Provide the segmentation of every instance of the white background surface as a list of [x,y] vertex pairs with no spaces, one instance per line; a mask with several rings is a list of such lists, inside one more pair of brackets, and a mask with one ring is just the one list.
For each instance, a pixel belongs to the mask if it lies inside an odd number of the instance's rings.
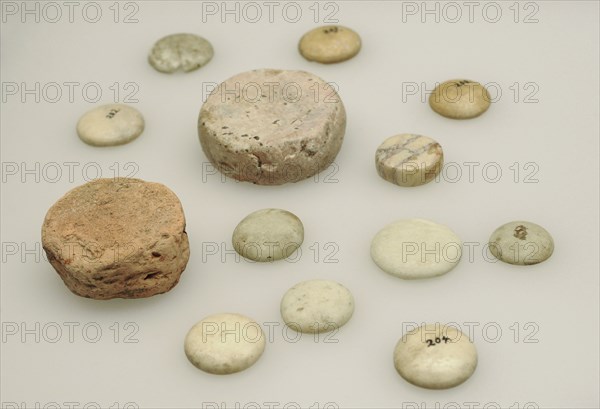
[[[292,8],[286,16],[279,2],[269,23],[268,8],[259,1],[263,15],[260,22],[235,21],[235,15],[205,15],[201,2],[137,1],[134,6],[118,5],[120,22],[115,23],[113,2],[101,3],[102,18],[95,24],[85,21],[79,1],[70,24],[67,7],[60,2],[63,17],[54,24],[55,10],[40,9],[40,23],[32,16],[11,15],[3,13],[2,36],[2,241],[1,306],[2,330],[1,399],[3,407],[46,405],[124,407],[128,401],[142,408],[238,406],[323,407],[329,402],[340,407],[452,407],[452,403],[475,407],[567,407],[590,408],[599,406],[598,124],[599,10],[597,1],[540,1],[518,4],[520,22],[516,22],[513,2],[496,2],[503,15],[495,24],[495,9],[478,2],[470,22],[468,6],[457,2],[463,18],[451,24],[455,12],[438,4],[439,15],[420,15],[422,3],[341,1],[318,5],[321,25],[327,12],[362,35],[363,49],[355,59],[330,66],[305,61],[296,51],[300,35],[315,26],[313,2],[298,2],[302,15],[296,24]],[[192,256],[179,284],[168,294],[137,300],[94,301],[72,295],[41,254],[40,229],[46,210],[67,191],[93,177],[98,166],[105,178],[115,172],[165,184],[179,195],[186,213]],[[261,187],[206,174],[206,160],[197,138],[196,122],[206,87],[246,70],[263,67],[307,70],[337,84],[348,113],[347,133],[335,167],[318,178],[280,187]],[[423,217],[448,225],[466,242],[477,243],[453,272],[435,279],[409,282],[382,273],[369,258],[370,239],[391,220]],[[471,332],[480,357],[474,377],[455,389],[433,392],[407,384],[394,370],[391,354],[407,323],[454,322]],[[230,376],[212,376],[195,369],[183,354],[183,339],[189,328],[206,315],[224,311],[241,312],[262,323],[278,323],[262,358],[250,370]],[[327,342],[304,335],[297,343],[286,340],[279,313],[280,296],[294,283],[311,278],[337,279],[353,292],[357,306],[354,318]],[[235,225],[249,212],[264,207],[282,207],[301,217],[307,234],[298,261],[261,264],[238,261],[231,253],[207,254],[213,244],[231,249],[230,238]],[[439,141],[451,166],[440,180],[418,188],[401,188],[381,180],[374,168],[374,152],[383,139],[400,132],[421,133]],[[79,141],[74,128],[79,116],[98,104],[114,102],[114,82],[120,90],[119,103],[137,86],[134,104],[146,118],[146,131],[133,143],[115,148],[94,148]],[[494,229],[506,222],[520,219],[534,221],[553,233],[556,253],[541,265],[522,267],[486,261],[481,249]],[[502,92],[485,115],[471,121],[451,121],[432,112],[424,96],[402,93],[415,82],[423,92],[450,78],[470,78]],[[165,75],[152,70],[145,57],[156,39],[175,32],[194,32],[212,41],[216,56],[206,67],[188,74]],[[97,83],[103,94],[97,103],[82,94],[83,85]],[[488,181],[499,166],[503,175],[496,184],[485,180],[481,170],[488,162]],[[84,338],[83,327],[93,339],[95,326],[103,330],[97,343]],[[134,10],[137,23],[124,24],[121,19]],[[59,83],[63,97],[57,98],[51,82]],[[72,99],[64,82],[76,82]],[[476,162],[472,181],[466,162]],[[417,15],[402,14],[414,5],[419,9]],[[72,179],[66,162],[76,162]],[[464,173],[452,184],[457,166]],[[522,22],[531,12],[537,23]],[[36,89],[37,93],[22,95],[23,88]],[[512,164],[521,168],[516,181]]]

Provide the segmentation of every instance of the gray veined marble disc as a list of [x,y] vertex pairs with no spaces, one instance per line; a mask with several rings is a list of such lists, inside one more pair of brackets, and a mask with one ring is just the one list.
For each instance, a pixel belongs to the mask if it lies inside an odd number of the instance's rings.
[[235,179],[262,185],[278,185],[304,180],[327,168],[334,160],[341,147],[346,127],[346,113],[342,102],[335,90],[321,78],[304,71],[261,69],[239,74],[221,83],[207,98],[200,111],[198,122],[199,139],[206,157],[222,173]]
[[422,185],[434,179],[441,170],[443,163],[443,150],[439,143],[429,137],[412,134],[399,134],[386,139],[377,149],[375,157],[377,171],[382,178],[392,183],[406,187]]
[[248,215],[238,224],[233,233],[232,240],[234,249],[242,256],[248,259],[262,262],[279,260],[290,256],[302,244],[304,237],[304,229],[301,220],[292,213],[281,209],[261,209]]
[[395,348],[393,357],[395,368],[404,379],[417,386],[430,389],[446,389],[459,385],[471,377],[476,368],[478,359],[476,348],[465,334],[451,326],[446,327],[438,323],[436,324],[428,324],[405,334],[398,342]]
[[214,52],[211,43],[202,37],[194,34],[184,33],[167,35],[156,42],[150,52],[148,59],[151,66],[160,72],[167,73],[172,73],[179,70],[186,72],[193,71],[205,65],[212,59]]
[[97,146],[112,146],[125,144],[137,138],[144,131],[144,120],[141,114],[137,110],[130,106],[121,104],[109,104],[97,107],[85,113],[79,120],[76,127],[78,135],[82,141],[90,145]]
[[492,254],[498,259],[507,263],[519,265],[527,265],[536,264],[544,261],[552,255],[554,248],[554,244],[553,239],[549,232],[542,227],[534,223],[526,221],[515,221],[505,224],[496,229],[492,234],[489,240],[489,247]]
[[459,262],[462,254],[462,243],[458,236],[446,226],[428,220],[418,219],[406,219],[391,223],[378,232],[373,239],[371,245],[371,256],[374,262],[385,272],[404,279],[415,279],[435,277],[446,273],[453,269]]
[[444,82],[436,87],[429,98],[430,107],[436,112],[442,116],[454,119],[467,119],[476,117],[484,113],[490,106],[491,102],[491,98],[486,88],[478,82],[462,79],[457,79]]
[[320,333],[335,330],[344,325],[351,317],[354,311],[354,299],[349,290],[337,282],[328,280],[309,280],[297,284],[288,290],[282,298],[280,309],[283,320],[289,327],[297,331],[307,333]]
[[193,365],[206,372],[214,374],[229,374],[242,371],[250,367],[260,358],[264,351],[266,343],[265,337],[260,325],[253,320],[240,314],[222,313],[206,317],[192,327],[185,338],[184,347],[186,356]]
[[361,50],[361,39],[359,35],[349,28],[337,25],[330,25],[316,28],[304,34],[299,43],[299,51],[304,58],[310,61],[315,61],[321,63],[335,63],[347,60],[355,56]]

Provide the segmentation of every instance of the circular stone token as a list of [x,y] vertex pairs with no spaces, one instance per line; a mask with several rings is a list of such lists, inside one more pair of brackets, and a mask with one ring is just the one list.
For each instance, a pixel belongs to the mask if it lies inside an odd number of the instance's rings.
[[491,98],[487,90],[484,86],[477,82],[461,79],[447,81],[437,86],[429,97],[429,104],[434,111],[443,116],[454,119],[467,119],[477,117],[486,111],[490,106]]
[[289,211],[278,209],[263,209],[254,212],[245,217],[234,230],[232,240],[235,250],[244,257],[256,261],[274,261],[289,257],[302,244],[304,237],[304,229],[301,220]]
[[475,347],[466,335],[455,328],[450,326],[444,326],[438,324],[428,324],[417,329],[404,334],[397,344],[394,351],[394,365],[399,374],[410,383],[427,389],[445,389],[457,386],[467,380],[475,371],[477,364],[477,352]]
[[42,228],[42,244],[49,261],[71,291],[80,296],[96,299],[127,298],[143,298],[166,292],[176,285],[189,259],[189,246],[185,226],[185,218],[181,204],[176,195],[164,185],[130,178],[109,178],[94,180],[70,191],[55,203],[47,212]]
[[496,229],[492,234],[489,240],[489,247],[492,254],[498,259],[507,263],[519,265],[527,265],[536,264],[544,261],[552,255],[554,248],[554,244],[553,239],[549,232],[542,227],[534,223],[525,221],[515,221],[505,224]]
[[304,34],[299,43],[299,51],[304,58],[310,61],[315,61],[321,63],[335,63],[347,60],[355,56],[361,50],[361,40],[359,35],[351,29],[337,25],[330,25],[316,28]]
[[354,311],[354,299],[349,290],[335,281],[323,280],[311,280],[298,283],[286,292],[282,299],[280,308],[283,321],[291,328],[302,333],[321,333],[338,329],[350,319]]
[[137,138],[144,131],[144,120],[141,114],[135,109],[129,106],[121,104],[109,104],[94,108],[83,115],[79,120],[77,124],[77,132],[81,140],[90,145],[97,146],[112,146],[125,144]]
[[198,125],[200,142],[205,153],[214,166],[226,175],[239,180],[264,185],[276,185],[303,180],[328,167],[333,161],[341,147],[346,125],[346,116],[344,107],[336,92],[320,78],[307,72],[263,69],[242,73],[223,82],[213,91],[201,108]]
[[462,251],[462,242],[448,227],[424,219],[409,219],[397,221],[386,226],[376,234],[371,243],[371,256],[373,260],[383,271],[404,279],[414,279],[435,277],[447,273],[457,265],[461,257]]
[[212,315],[205,318],[192,327],[185,338],[184,347],[186,356],[193,365],[206,372],[214,374],[229,374],[242,371],[250,367],[260,358],[264,351],[266,343],[264,333],[258,323],[251,319],[240,314],[222,313]]
[[167,73],[172,73],[180,69],[186,72],[193,71],[207,64],[212,58],[214,53],[212,45],[204,38],[193,34],[181,33],[166,36],[157,41],[150,52],[148,59],[150,65],[160,72]]
[[384,179],[400,186],[418,186],[429,182],[435,178],[439,173],[443,164],[443,150],[439,143],[432,139],[427,137],[413,134],[400,134],[387,139],[378,147],[375,157],[377,170],[380,176]]

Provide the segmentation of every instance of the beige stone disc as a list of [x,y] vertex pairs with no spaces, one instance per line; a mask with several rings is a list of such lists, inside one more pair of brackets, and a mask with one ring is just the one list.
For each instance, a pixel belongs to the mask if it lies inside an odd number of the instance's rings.
[[199,369],[212,374],[230,374],[242,371],[250,367],[262,356],[266,344],[265,335],[259,324],[250,318],[239,314],[221,313],[208,316],[193,326],[186,336],[184,343],[184,351],[189,361]]
[[530,265],[539,263],[544,261],[550,257],[554,250],[554,242],[550,233],[541,226],[531,222],[525,221],[514,221],[505,224],[496,229],[492,234],[489,240],[489,247],[492,254],[497,258],[507,263],[519,265]]
[[140,112],[131,106],[120,104],[110,104],[97,107],[85,113],[79,120],[77,124],[77,133],[81,140],[90,145],[97,146],[112,146],[125,144],[137,138],[144,131],[144,120]]
[[430,389],[445,389],[457,386],[466,381],[474,373],[478,361],[476,348],[466,335],[454,327],[438,324],[428,324],[417,329],[404,334],[395,347],[393,360],[396,369],[403,378],[414,385]]
[[347,60],[355,56],[361,50],[361,38],[357,33],[349,28],[337,25],[331,25],[316,28],[306,33],[301,39],[299,43],[299,50],[302,56],[308,60],[323,63],[335,63]]
[[484,113],[490,106],[491,102],[491,98],[486,88],[478,82],[462,79],[457,79],[444,82],[436,87],[429,98],[429,104],[434,111],[443,116],[454,119],[465,119],[474,118]]
[[339,329],[350,319],[354,311],[354,298],[348,289],[335,281],[327,280],[310,280],[296,284],[286,292],[281,301],[280,309],[283,320],[289,327],[297,331],[307,333],[321,333]]

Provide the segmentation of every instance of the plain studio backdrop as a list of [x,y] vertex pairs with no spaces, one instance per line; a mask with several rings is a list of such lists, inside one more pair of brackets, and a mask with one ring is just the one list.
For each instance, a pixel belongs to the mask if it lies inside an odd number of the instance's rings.
[[[407,408],[428,407],[597,408],[599,404],[599,265],[598,260],[599,6],[596,1],[464,2],[355,1],[239,2],[150,1],[100,2],[2,2],[1,46],[2,104],[1,129],[2,191],[1,354],[1,407],[213,408],[218,407]],[[180,197],[186,214],[192,256],[179,284],[168,293],[146,299],[97,301],[72,295],[46,260],[41,247],[41,224],[48,208],[68,190],[99,177],[131,176],[166,184]],[[333,83],[346,106],[348,121],[344,143],[333,165],[316,177],[284,186],[257,186],[222,178],[207,161],[197,138],[197,117],[204,99],[215,85],[237,73],[256,68],[305,69]],[[402,218],[426,218],[448,226],[465,242],[463,259],[451,273],[430,280],[404,281],[380,271],[369,257],[369,245],[374,234],[386,224]],[[405,330],[426,322],[452,323],[470,335],[479,353],[478,369],[466,383],[451,390],[431,391],[410,385],[396,373],[391,359],[394,346]],[[191,366],[183,352],[183,339],[191,326],[204,317],[217,312],[239,312],[258,320],[269,337],[264,355],[251,369],[229,376],[208,375]],[[314,278],[336,279],[354,293],[357,311],[347,325],[327,336],[299,335],[284,328],[279,312],[280,298],[293,283]],[[306,233],[301,251],[288,261],[254,263],[238,259],[232,251],[231,235],[237,223],[251,211],[268,207],[288,209],[302,219]],[[422,187],[402,188],[382,180],[375,171],[374,150],[386,138],[402,132],[431,136],[443,146],[446,165],[438,179]],[[120,147],[96,148],[81,143],[74,129],[80,115],[98,105],[116,102],[132,104],[145,116],[146,130],[136,141]],[[513,220],[528,220],[544,226],[555,238],[555,252],[547,262],[526,267],[494,262],[484,246],[496,227]],[[157,72],[147,63],[147,54],[157,39],[176,32],[192,32],[207,38],[215,48],[214,60],[196,72],[168,75]],[[454,78],[474,79],[487,86],[493,99],[492,107],[478,119],[460,121],[440,117],[428,107],[427,96],[437,83]],[[339,64],[323,65],[303,60],[296,47],[305,31],[330,22],[350,27],[362,36],[363,48],[355,58]]]

